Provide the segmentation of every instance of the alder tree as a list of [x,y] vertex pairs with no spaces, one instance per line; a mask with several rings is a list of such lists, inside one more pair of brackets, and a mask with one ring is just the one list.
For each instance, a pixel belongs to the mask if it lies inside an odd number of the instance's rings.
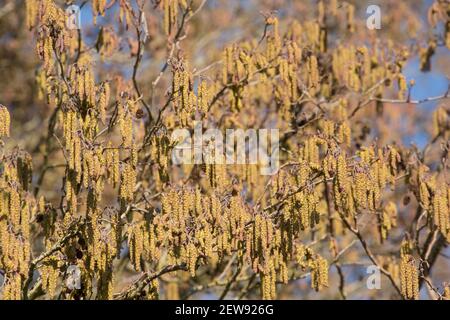
[[[109,0],[75,1],[39,0],[5,1],[0,2],[0,263],[0,298],[7,299],[273,299],[450,299],[449,267],[450,217],[449,153],[450,147],[449,95],[450,1],[381,1],[381,29],[368,29],[365,1],[320,0],[316,1],[145,0]],[[278,130],[279,166],[271,175],[261,173],[262,162],[175,162],[173,156],[178,142],[173,132],[193,133],[200,124],[200,130],[236,130],[240,139],[249,130]],[[440,75],[445,88],[440,95],[426,95],[430,89],[405,72],[413,68],[416,75]],[[368,288],[368,268],[379,272],[379,289]]]

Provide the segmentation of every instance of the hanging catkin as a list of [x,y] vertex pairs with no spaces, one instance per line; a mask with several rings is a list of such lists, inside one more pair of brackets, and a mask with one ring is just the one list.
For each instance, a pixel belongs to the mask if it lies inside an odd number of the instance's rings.
[[414,257],[410,254],[411,250],[409,242],[405,240],[402,244],[400,259],[400,268],[401,290],[402,294],[405,299],[415,300],[419,300],[419,278],[418,271]]
[[5,137],[9,137],[10,133],[10,115],[7,108],[4,106],[0,104],[0,138]]

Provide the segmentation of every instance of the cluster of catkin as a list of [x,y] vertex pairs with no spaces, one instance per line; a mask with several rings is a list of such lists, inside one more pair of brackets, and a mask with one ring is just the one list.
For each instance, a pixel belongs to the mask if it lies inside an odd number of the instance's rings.
[[[365,46],[357,47],[353,46],[347,47],[339,46],[331,52],[326,52],[326,37],[323,33],[323,28],[317,23],[306,22],[302,25],[296,21],[290,25],[284,39],[278,33],[278,20],[272,16],[265,21],[271,27],[267,33],[267,43],[265,51],[252,53],[255,49],[255,44],[245,42],[241,44],[234,44],[225,48],[223,54],[223,65],[221,78],[224,85],[229,86],[226,102],[234,112],[241,112],[246,106],[252,106],[250,101],[258,99],[266,100],[267,93],[275,89],[274,94],[283,118],[290,119],[292,108],[297,102],[302,92],[301,85],[306,86],[310,95],[314,96],[320,94],[326,97],[330,97],[333,87],[344,84],[348,89],[359,92],[368,90],[374,87],[376,96],[382,93],[383,87],[378,84],[387,78],[386,85],[391,85],[396,78],[399,83],[399,96],[406,97],[408,90],[405,79],[401,73],[406,57],[403,53],[397,55],[398,59],[394,64],[390,57],[396,52],[391,44],[388,48],[388,53],[375,49],[370,49]],[[332,62],[332,75],[326,72],[323,60],[320,55],[313,52],[303,53],[302,49],[305,45],[329,56]],[[242,84],[249,78],[254,78],[256,84],[249,87]],[[344,125],[340,130],[340,136],[349,129]],[[345,6],[351,12],[353,6],[349,4]]]
[[418,188],[417,197],[423,210],[429,212],[434,222],[434,225],[439,229],[443,236],[449,239],[450,237],[450,188],[445,182],[437,179],[436,175],[427,175],[426,173],[429,169],[425,165],[421,165],[417,171],[417,176]]
[[[138,220],[128,227],[128,235],[131,260],[136,271],[142,270],[145,263],[158,261],[166,249],[169,264],[185,264],[192,277],[196,276],[196,271],[201,265],[210,263],[215,264],[235,252],[256,272],[260,274],[261,282],[262,298],[276,298],[276,282],[288,283],[288,266],[294,255],[292,228],[287,222],[282,229],[278,229],[270,218],[260,214],[252,214],[239,197],[232,197],[224,202],[215,195],[204,194],[199,188],[192,190],[188,188],[174,189],[164,192],[161,200],[162,206],[161,214],[156,212],[150,220]],[[313,259],[309,265],[313,274],[313,287],[318,290],[322,287],[327,286],[328,265],[325,259],[315,255],[317,261]]]
[[[318,124],[322,127],[323,133],[327,139],[331,139],[335,138],[338,142],[345,146],[350,147],[351,145],[351,129],[348,121],[346,120],[336,122],[332,120],[323,120]],[[329,153],[328,156],[331,156],[331,153]]]
[[181,124],[184,127],[192,125],[192,121],[198,112],[203,118],[207,115],[209,108],[209,104],[213,96],[213,91],[211,87],[205,79],[199,79],[197,83],[194,83],[194,75],[189,71],[188,64],[183,64],[181,60],[178,65],[174,66],[172,71],[173,77],[172,84],[173,106]]
[[120,44],[119,41],[120,41],[118,36],[117,35],[111,27],[106,27],[101,30],[101,38],[99,35],[98,43],[100,54],[103,60],[112,57],[114,53],[116,53],[118,49]]
[[0,172],[0,267],[4,272],[3,299],[22,299],[22,285],[27,278],[31,259],[31,228],[30,223],[31,217],[36,213],[36,205],[27,195],[32,173],[31,157],[27,154],[21,152],[12,157],[2,159],[3,168]]
[[85,101],[91,105],[94,105],[95,101],[95,81],[91,63],[89,60],[88,56],[82,56],[83,58],[79,60],[77,64],[72,66],[70,73],[70,78],[80,101]]
[[[311,124],[299,142],[285,143],[293,164],[272,177],[266,194],[266,180],[260,175],[256,164],[230,166],[211,162],[200,167],[201,175],[193,169],[186,182],[200,180],[196,185],[177,185],[170,157],[172,143],[168,133],[156,127],[153,135],[141,147],[136,127],[139,99],[131,86],[110,86],[110,81],[96,82],[94,63],[87,49],[75,58],[79,39],[65,28],[65,12],[50,0],[26,0],[27,27],[36,29],[38,38],[36,49],[43,66],[36,76],[41,98],[45,97],[60,118],[53,133],[64,138],[60,142],[66,160],[62,200],[58,210],[41,196],[37,202],[29,193],[31,181],[31,157],[20,152],[2,160],[0,171],[0,269],[5,270],[3,298],[21,299],[31,261],[30,220],[37,221],[38,232],[42,232],[45,250],[50,250],[66,235],[76,229],[76,236],[38,263],[39,281],[48,298],[54,298],[60,287],[62,297],[91,297],[95,291],[99,299],[112,299],[114,291],[114,259],[123,257],[125,244],[130,263],[136,272],[146,272],[163,262],[169,265],[185,265],[191,277],[197,277],[199,268],[215,268],[235,254],[237,263],[259,275],[262,299],[276,299],[278,283],[288,283],[291,276],[288,271],[294,265],[311,274],[311,287],[317,291],[327,287],[329,263],[326,258],[302,243],[305,237],[327,234],[326,211],[336,211],[353,222],[362,210],[377,216],[381,240],[385,240],[397,223],[397,208],[394,201],[383,201],[384,189],[393,185],[404,165],[401,154],[395,146],[378,147],[374,145],[359,147],[356,153],[350,152],[358,127],[350,129],[349,102],[346,96],[324,104],[324,118]],[[266,19],[266,32],[260,42],[248,41],[226,46],[222,55],[222,68],[215,77],[199,77],[190,70],[187,61],[171,59],[172,81],[170,100],[174,113],[162,115],[162,122],[169,130],[178,127],[190,127],[199,116],[205,122],[219,117],[226,126],[244,128],[259,121],[255,111],[261,104],[274,105],[285,123],[296,125],[297,109],[307,109],[305,102],[317,97],[328,99],[341,87],[356,92],[365,92],[384,79],[397,81],[399,98],[407,99],[408,83],[401,73],[407,54],[396,52],[392,44],[385,50],[341,45],[334,48],[328,45],[326,11],[338,18],[338,0],[318,1],[318,20],[290,24],[285,35],[281,35],[278,19],[270,14]],[[450,190],[446,184],[419,167],[415,189],[420,205],[443,235],[450,239]],[[418,270],[408,244],[402,246],[400,265],[392,259],[381,260],[395,278],[400,277],[402,295],[407,299],[418,299]],[[164,30],[169,37],[176,32],[182,14],[191,9],[186,0],[161,0],[160,5],[164,12]],[[103,29],[98,41],[100,55],[106,58],[115,52],[119,42],[113,30]],[[434,112],[434,134],[448,135],[448,111],[443,105]],[[81,270],[81,288],[73,290],[64,287],[65,273],[69,264]],[[8,110],[0,104],[0,138],[9,136],[10,119]],[[347,32],[355,32],[354,5],[343,2]],[[127,1],[120,1],[120,19],[130,26],[133,9]],[[94,16],[105,16],[106,0],[93,0],[92,5]],[[421,64],[426,67],[436,45],[432,43],[421,51]],[[159,282],[155,280],[148,285],[147,298],[159,298]],[[105,206],[108,191],[117,197],[117,205]],[[177,296],[178,284],[173,281],[166,296]],[[150,202],[146,198],[146,187],[159,192]],[[115,92],[115,110],[109,110],[112,88]],[[378,86],[373,94],[382,95],[383,86]],[[148,164],[152,167],[149,171],[139,170]],[[140,207],[143,199],[148,204],[145,209]]]
[[295,253],[296,261],[299,266],[303,270],[310,270],[311,274],[311,287],[317,291],[324,287],[328,287],[328,272],[329,266],[327,260],[313,251],[311,248],[301,244],[295,244]]
[[379,217],[380,231],[381,241],[387,239],[388,234],[391,229],[396,227],[397,225],[397,207],[394,202],[390,201],[384,206],[384,207]]
[[284,220],[298,230],[306,230],[312,228],[319,222],[320,216],[317,210],[317,206],[319,201],[319,196],[318,192],[316,188],[312,190],[307,190],[296,193],[290,200],[287,204],[284,213]]
[[193,90],[193,83],[192,76],[187,69],[187,66],[180,66],[173,70],[173,84],[172,84],[174,108],[180,119],[181,125],[184,127],[190,125],[193,117],[195,115],[197,104],[197,98]]
[[288,282],[288,277],[286,263],[287,256],[283,256],[283,250],[282,236],[280,230],[276,230],[271,219],[258,214],[254,220],[253,231],[247,236],[249,237],[246,243],[246,250],[247,260],[251,262],[254,272],[259,272],[261,280],[261,291],[263,299],[274,299],[276,296],[277,273],[280,279],[284,283]]
[[378,82],[385,78],[393,77],[392,71],[385,66],[384,57],[380,52],[371,52],[367,47],[363,46],[359,48],[339,46],[332,54],[332,67],[334,76],[342,83],[343,83],[350,89],[355,91],[366,90],[370,88]]
[[397,210],[395,204],[390,202],[382,207],[381,195],[388,184],[394,185],[401,161],[401,155],[393,145],[385,148],[364,147],[359,150],[356,156],[348,157],[345,148],[348,133],[346,129],[341,143],[338,145],[339,139],[335,139],[335,129],[345,127],[345,123],[340,126],[329,120],[325,120],[320,125],[323,129],[324,134],[310,136],[298,150],[299,163],[292,167],[295,177],[282,170],[272,185],[272,203],[277,203],[276,198],[284,198],[283,215],[283,221],[297,230],[304,230],[313,228],[320,223],[323,206],[323,180],[318,179],[318,174],[323,176],[327,182],[331,182],[334,207],[345,215],[353,217],[358,211],[367,210],[377,215],[380,225],[380,239],[385,240],[390,229],[396,226]]
[[[400,161],[400,155],[393,146],[384,151],[380,149],[376,150],[372,148],[363,148],[359,153],[360,161],[353,164],[350,169],[347,158],[343,152],[337,157],[336,162],[331,168],[335,168],[334,183],[334,196],[336,207],[342,209],[347,214],[354,215],[357,209],[368,209],[375,212],[380,206],[381,194],[388,181],[394,185],[397,172],[397,165]],[[328,162],[332,162],[333,158],[329,158]]]
[[280,104],[282,105],[283,115],[288,120],[291,107],[291,104],[297,102],[299,93],[298,86],[298,63],[302,58],[302,51],[295,41],[291,41],[287,46],[287,57],[278,57],[278,70],[280,77],[283,82],[275,87],[276,92],[275,93],[276,98],[280,100]]
[[[45,72],[41,72],[39,78],[45,94],[54,96],[56,105],[61,106],[57,113],[59,117],[58,126],[62,130],[64,154],[67,163],[64,181],[64,191],[65,205],[62,222],[55,218],[52,211],[41,209],[46,247],[50,248],[63,234],[72,228],[80,218],[87,222],[73,245],[77,248],[77,256],[72,258],[74,263],[80,268],[82,277],[82,292],[75,293],[84,296],[90,295],[95,285],[98,298],[112,298],[113,290],[113,261],[120,251],[122,240],[122,231],[118,216],[126,211],[129,202],[133,200],[136,181],[136,171],[138,160],[137,150],[134,142],[133,119],[137,111],[136,99],[124,89],[118,96],[117,113],[114,119],[121,137],[121,145],[117,147],[111,141],[105,142],[104,146],[95,143],[101,122],[106,125],[110,95],[110,86],[108,80],[97,84],[95,82],[92,64],[88,55],[82,55],[77,62],[69,67],[67,80],[58,85],[63,90],[54,90],[58,84],[53,85],[52,69],[45,66],[52,64],[53,54],[44,60],[44,68]],[[57,279],[61,279],[61,269],[64,265],[62,255],[55,254],[42,261],[42,285],[49,298],[54,296]],[[119,185],[118,195],[120,210],[102,209],[102,199],[106,182],[115,188]],[[50,38],[43,41],[51,45],[57,42],[58,38]],[[121,161],[122,155],[127,161]],[[76,294],[71,291],[69,295]],[[81,206],[86,206],[81,211]]]
[[401,290],[402,294],[405,299],[418,300],[419,298],[419,272],[414,258],[412,255],[411,251],[412,244],[406,239],[402,244],[400,256],[400,278]]
[[[241,202],[236,198],[230,199],[230,203],[225,208],[216,195],[206,196],[198,188],[194,190],[171,190],[162,197],[162,215],[155,217],[154,223],[156,227],[157,237],[168,250],[170,260],[174,262],[183,262],[187,264],[192,275],[195,275],[196,265],[198,258],[202,257],[204,263],[209,260],[216,261],[241,248],[245,238],[246,225],[250,221],[251,216]],[[168,233],[169,237],[161,238]],[[185,230],[191,230],[186,234]]]
[[[250,93],[249,89],[245,86],[241,83],[255,74],[258,71],[267,67],[271,59],[275,59],[281,49],[280,44],[277,44],[276,53],[268,52],[266,56],[262,54],[254,55],[248,54],[253,48],[252,44],[247,43],[241,46],[235,45],[225,47],[223,54],[222,83],[231,87],[227,97],[227,100],[233,111],[238,111],[242,109],[244,102],[244,97]],[[275,72],[275,68],[272,68],[271,72]],[[270,59],[267,55],[273,55]]]
[[64,52],[65,48],[76,46],[76,38],[72,36],[68,29],[66,27],[66,15],[63,9],[59,8],[52,0],[37,0],[33,1],[27,1],[27,21],[30,29],[37,26],[38,36],[38,40],[36,44],[36,51],[43,64],[43,68],[47,74],[51,73],[57,60],[60,59]]
[[179,9],[186,10],[188,9],[187,0],[164,0],[159,3],[162,3],[162,8],[164,11],[164,30],[167,35],[170,35],[173,31],[177,24],[179,12]]
[[94,15],[94,23],[96,23],[96,19],[98,15],[104,16],[105,14],[107,2],[107,0],[93,0],[92,4],[92,8]]

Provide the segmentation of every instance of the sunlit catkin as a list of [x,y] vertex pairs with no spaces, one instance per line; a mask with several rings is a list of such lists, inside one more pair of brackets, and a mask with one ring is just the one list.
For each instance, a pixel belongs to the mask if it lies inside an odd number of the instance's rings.
[[131,147],[133,139],[133,120],[131,112],[126,106],[127,105],[122,105],[119,109],[119,122],[120,134],[121,132],[123,146],[127,148]]
[[433,133],[434,137],[436,137],[441,134],[446,137],[450,137],[450,116],[444,105],[440,106],[434,110],[433,115]]
[[401,74],[398,78],[398,86],[399,90],[398,97],[401,101],[402,100],[406,99],[407,91],[408,90],[407,86],[407,82],[405,76]]
[[162,3],[163,8],[164,12],[164,29],[166,34],[169,35],[173,32],[173,27],[177,24],[178,8],[180,4],[185,8],[187,7],[182,4],[186,4],[185,0],[163,0]]
[[448,284],[447,284],[444,289],[443,299],[444,298],[446,300],[450,300],[450,285]]
[[389,152],[389,163],[391,174],[394,178],[397,175],[398,171],[398,167],[401,162],[401,156],[397,149],[393,146],[388,146]]
[[312,95],[315,95],[319,88],[320,78],[317,57],[313,55],[309,58],[308,63],[308,84],[310,88]]
[[10,133],[10,115],[8,109],[4,106],[0,104],[0,138],[5,137],[9,137]]
[[45,260],[43,265],[41,268],[41,273],[42,285],[46,293],[50,299],[54,297],[57,285],[57,280],[59,275],[58,264],[58,259],[52,256]]
[[267,266],[265,271],[261,271],[260,273],[261,289],[261,295],[263,300],[271,300],[276,299],[276,275],[274,266],[273,261],[270,261],[268,266]]
[[345,154],[341,153],[338,157],[337,162],[337,181],[340,189],[343,191],[349,190],[349,188],[350,184],[348,175],[347,164]]
[[347,30],[351,33],[355,32],[355,24],[354,20],[355,8],[353,4],[347,3],[346,7],[347,25]]
[[348,147],[352,146],[351,145],[351,129],[349,123],[346,121],[344,121],[340,126],[339,124],[338,132],[338,136],[339,141]]
[[311,287],[317,291],[321,290],[324,287],[328,287],[328,264],[327,260],[320,256],[318,256],[318,257],[310,262],[311,270]]
[[383,240],[387,239],[388,233],[392,228],[396,226],[397,222],[397,208],[395,204],[395,203],[390,201],[387,204],[384,208],[381,214],[381,222],[380,227],[381,239]]
[[418,270],[415,264],[415,260],[411,255],[407,254],[402,254],[401,257],[400,268],[401,286],[401,290],[402,294],[405,299],[415,300],[419,300],[419,281]]
[[205,116],[207,113],[210,100],[210,89],[209,89],[206,81],[202,80],[199,86],[198,93],[198,101],[199,111],[201,111]]
[[444,185],[442,185],[437,188],[435,193],[433,197],[432,206],[432,211],[435,225],[439,228],[444,237],[448,237],[450,232],[449,205],[447,195],[447,191]]
[[39,4],[38,0],[26,0],[26,21],[28,29],[31,30],[36,25],[37,15],[38,17]]
[[141,258],[143,253],[144,247],[143,225],[140,223],[133,225],[129,230],[129,250],[130,258],[136,271],[141,271]]
[[96,20],[97,15],[105,16],[106,2],[108,1],[104,0],[93,0],[92,6],[94,15],[94,23]]
[[134,168],[128,163],[124,163],[121,175],[120,196],[121,199],[125,201],[132,201],[132,200],[134,196],[134,190],[136,182],[136,172]]
[[120,156],[119,149],[114,147],[113,147],[111,143],[109,143],[107,148],[106,149],[106,159],[105,157],[107,171],[108,175],[108,182],[114,186],[115,187],[118,183],[120,179],[120,166],[119,168]]

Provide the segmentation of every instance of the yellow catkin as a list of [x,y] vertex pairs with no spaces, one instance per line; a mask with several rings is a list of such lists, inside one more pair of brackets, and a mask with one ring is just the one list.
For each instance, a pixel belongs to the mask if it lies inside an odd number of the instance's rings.
[[317,57],[313,55],[309,58],[308,63],[308,84],[311,90],[313,95],[318,91],[319,87],[320,79]]
[[123,146],[127,148],[131,147],[131,146],[133,139],[133,121],[131,113],[125,106],[120,107],[119,116],[119,122],[120,134],[121,132]]
[[421,182],[419,188],[419,199],[422,206],[426,211],[429,208],[430,204],[430,194],[427,186],[425,182]]
[[53,255],[44,261],[43,265],[40,269],[42,284],[44,290],[49,298],[50,300],[54,297],[57,285],[57,280],[59,275],[58,266],[58,261]]
[[354,5],[347,3],[346,13],[347,15],[347,30],[352,33],[355,32],[355,24],[354,19],[355,9]]
[[190,274],[193,277],[195,277],[196,273],[196,266],[198,254],[197,255],[197,250],[196,246],[192,243],[191,242],[188,246],[188,259],[187,263]]
[[73,146],[70,153],[71,154],[72,168],[76,174],[76,182],[79,183],[81,182],[82,164],[81,156],[82,152],[81,145],[81,139],[80,137],[77,133],[74,137],[73,142]]
[[311,262],[311,287],[317,291],[321,290],[324,287],[328,287],[328,264],[327,260],[320,256]]
[[400,154],[394,146],[389,146],[389,161],[390,169],[392,176],[396,176],[398,172],[398,165],[401,161],[401,156]]
[[169,300],[179,300],[180,296],[179,291],[179,287],[177,282],[168,282],[166,285],[166,291],[165,289],[166,298]]
[[441,134],[447,133],[446,137],[447,136],[449,131],[448,125],[450,121],[450,117],[445,107],[443,106],[438,106],[433,113],[433,134],[435,137]]
[[22,296],[22,278],[20,274],[16,273],[10,273],[6,279],[5,278],[5,283],[3,289],[3,299],[6,300],[20,300]]
[[271,300],[276,299],[276,275],[274,265],[272,260],[270,260],[266,270],[260,272],[261,286],[261,295],[263,300]]
[[433,197],[432,206],[432,211],[435,225],[436,225],[444,236],[444,237],[448,237],[450,231],[449,210],[449,205],[447,195],[447,191],[444,186],[437,187],[437,189]]
[[443,299],[444,298],[446,300],[450,300],[450,285],[446,285],[444,289]]
[[85,98],[85,94],[84,77],[84,72],[77,75],[77,84],[76,82],[77,87],[76,87],[78,95],[80,100],[84,100]]
[[210,100],[210,91],[208,87],[206,80],[202,80],[199,86],[198,93],[198,99],[199,111],[206,115],[207,114]]
[[348,121],[344,121],[339,127],[338,132],[338,137],[339,141],[349,147],[351,146],[351,129],[349,124]]
[[337,162],[337,180],[339,187],[343,190],[348,190],[350,185],[348,174],[346,158],[345,159],[345,154],[341,153],[338,157]]
[[403,254],[401,257],[400,268],[401,286],[401,290],[402,294],[405,299],[415,300],[419,300],[419,282],[418,271],[416,267],[414,258],[408,254]]
[[106,3],[108,1],[104,0],[93,0],[92,6],[94,15],[94,23],[96,20],[96,16],[99,15],[103,16],[105,15]]
[[387,204],[384,208],[382,213],[381,214],[381,226],[380,224],[381,236],[382,240],[386,240],[388,233],[392,228],[396,226],[397,210],[395,203],[390,201]]
[[10,219],[13,227],[17,228],[19,227],[20,219],[20,213],[21,201],[19,191],[14,188],[10,188],[9,201],[9,209]]
[[106,161],[108,170],[109,178],[109,183],[110,183],[115,187],[118,183],[120,179],[120,167],[119,169],[120,155],[119,150],[118,148],[114,148],[110,143],[107,150],[107,154]]
[[45,71],[46,69],[47,75],[51,73],[52,64],[51,66],[53,55],[53,42],[52,38],[48,37],[45,37],[43,41],[43,67]]
[[136,271],[140,271],[141,269],[141,258],[143,253],[144,247],[144,240],[142,226],[141,224],[136,224],[131,228],[130,233],[130,238],[129,236],[130,241],[129,245],[130,249],[130,259],[133,263],[134,267]]
[[169,35],[172,33],[173,27],[177,23],[178,7],[179,3],[178,5],[179,0],[163,0],[164,20],[164,29],[166,34]]
[[0,104],[0,138],[3,137],[9,137],[10,135],[10,124],[11,120],[10,119],[10,115],[8,109],[4,106]]
[[36,24],[37,17],[39,8],[39,2],[36,0],[26,0],[26,21],[28,29],[31,30]]
[[123,167],[123,170],[121,175],[120,196],[122,200],[127,201],[132,201],[132,200],[134,196],[134,190],[136,182],[136,172],[134,168],[129,163],[125,163]]
[[93,71],[90,67],[86,72],[85,75],[85,90],[87,94],[87,100],[91,106],[95,105],[95,81]]
[[406,99],[407,89],[408,91],[407,82],[405,76],[401,74],[398,78],[398,89],[399,87],[398,99],[402,100]]
[[324,1],[320,0],[318,3],[317,8],[318,15],[318,19],[319,23],[324,23],[325,15],[325,6]]

